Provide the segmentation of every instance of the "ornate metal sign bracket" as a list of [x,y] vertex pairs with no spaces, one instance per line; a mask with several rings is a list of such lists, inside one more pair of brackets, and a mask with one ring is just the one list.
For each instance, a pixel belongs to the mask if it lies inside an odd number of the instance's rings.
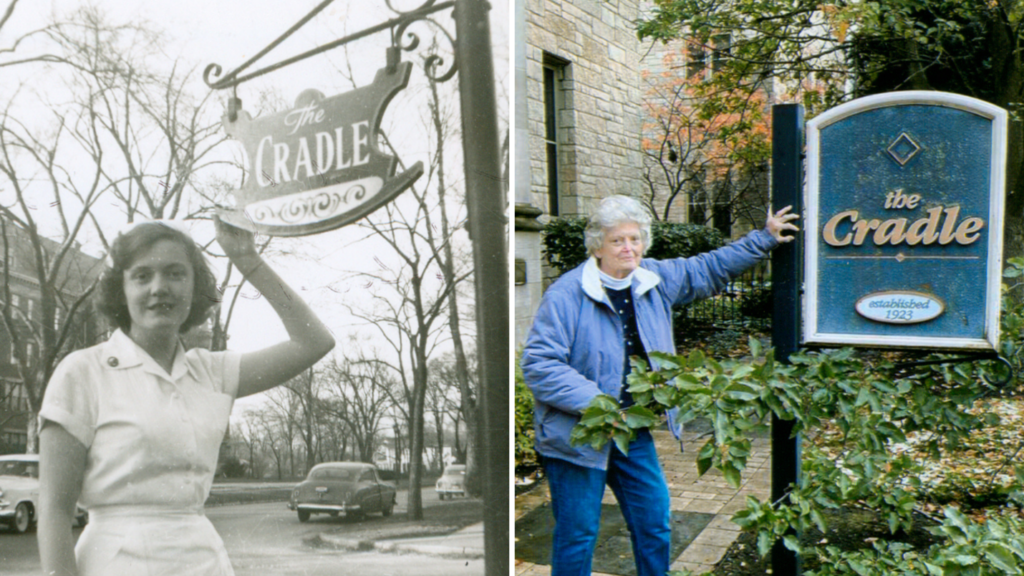
[[1015,369],[1009,361],[994,351],[990,351],[969,356],[944,358],[932,360],[897,363],[892,366],[897,373],[906,374],[909,368],[920,366],[949,364],[970,363],[984,361],[994,361],[1006,371],[1005,376],[993,379],[986,374],[981,377],[992,387],[998,389],[1004,389],[1015,377]]
[[[419,39],[415,34],[407,33],[408,26],[419,21],[425,21],[443,33],[454,48],[455,38],[429,16],[435,13],[455,7],[455,0],[438,3],[434,0],[428,0],[416,9],[404,12],[394,8],[389,0],[385,0],[386,5],[399,16],[271,65],[241,76],[240,74],[280,44],[330,4],[334,0],[324,0],[309,13],[266,47],[237,68],[221,77],[222,67],[214,62],[205,68],[203,78],[207,85],[214,89],[220,90],[235,87],[244,82],[351,42],[390,29],[392,36],[392,45],[404,51],[414,51],[419,45]],[[430,55],[426,60],[428,74],[436,81],[444,81],[449,79],[455,74],[456,66],[454,59],[450,68],[441,74],[435,74],[434,69],[444,63],[438,55]],[[388,50],[389,67],[398,61],[391,61],[399,55],[393,50]],[[407,42],[402,43],[401,36],[407,36]]]

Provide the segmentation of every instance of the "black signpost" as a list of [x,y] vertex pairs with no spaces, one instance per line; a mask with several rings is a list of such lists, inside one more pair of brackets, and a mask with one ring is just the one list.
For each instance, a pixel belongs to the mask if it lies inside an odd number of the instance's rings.
[[[793,214],[803,214],[803,149],[804,117],[802,105],[785,104],[772,107],[772,211],[791,205]],[[799,239],[780,246],[771,253],[773,302],[772,341],[777,361],[788,364],[790,355],[796,352],[800,344],[802,245]],[[794,422],[781,420],[773,415],[771,430],[771,502],[781,502],[786,498],[790,487],[798,485],[800,477],[800,436],[793,434]],[[798,555],[785,547],[781,539],[774,544],[772,552],[772,569],[775,576],[794,576],[801,573],[800,559]]]
[[509,483],[511,478],[507,440],[510,427],[508,408],[510,371],[509,350],[508,276],[507,225],[507,201],[503,192],[498,126],[495,111],[495,96],[488,15],[489,5],[485,0],[457,0],[455,11],[457,36],[456,59],[460,69],[459,74],[468,219],[468,229],[474,246],[478,339],[480,362],[480,395],[484,408],[481,428],[484,432],[484,479],[486,572],[490,576],[506,576],[509,572]]

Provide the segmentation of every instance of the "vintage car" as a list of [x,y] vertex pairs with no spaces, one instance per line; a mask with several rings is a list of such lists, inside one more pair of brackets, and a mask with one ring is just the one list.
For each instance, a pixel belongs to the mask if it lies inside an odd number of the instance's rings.
[[371,513],[380,512],[384,516],[390,516],[397,501],[397,491],[394,485],[381,481],[378,471],[372,463],[331,462],[317,465],[311,469],[305,481],[296,486],[292,492],[288,506],[292,510],[297,511],[300,522],[306,522],[312,514],[330,514],[334,516],[341,514],[356,517]]
[[446,467],[441,477],[437,480],[435,488],[438,495],[439,499],[452,498],[456,495],[465,496],[465,479],[466,467],[462,464],[453,464]]
[[[5,523],[19,533],[24,533],[35,523],[38,504],[39,490],[38,472],[39,468],[39,457],[35,454],[0,455],[0,523]],[[84,509],[78,507],[75,520],[80,527],[87,522],[88,515]]]

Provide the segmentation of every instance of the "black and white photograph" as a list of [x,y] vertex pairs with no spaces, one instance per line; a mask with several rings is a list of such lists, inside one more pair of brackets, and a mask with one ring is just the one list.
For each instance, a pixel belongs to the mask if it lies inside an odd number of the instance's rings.
[[220,0],[41,0],[6,0],[0,8],[0,499],[0,573],[14,575],[504,575],[510,572],[510,310],[511,30],[508,0]]

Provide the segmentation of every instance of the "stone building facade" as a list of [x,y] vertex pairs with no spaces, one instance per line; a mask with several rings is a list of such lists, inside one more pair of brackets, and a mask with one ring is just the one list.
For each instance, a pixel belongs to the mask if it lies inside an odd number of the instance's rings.
[[588,215],[599,199],[614,194],[638,195],[642,190],[642,160],[639,147],[642,93],[640,72],[643,55],[634,24],[642,0],[516,0],[516,86],[516,171],[515,300],[516,344],[523,343],[543,291],[544,283],[539,229],[551,216]]

